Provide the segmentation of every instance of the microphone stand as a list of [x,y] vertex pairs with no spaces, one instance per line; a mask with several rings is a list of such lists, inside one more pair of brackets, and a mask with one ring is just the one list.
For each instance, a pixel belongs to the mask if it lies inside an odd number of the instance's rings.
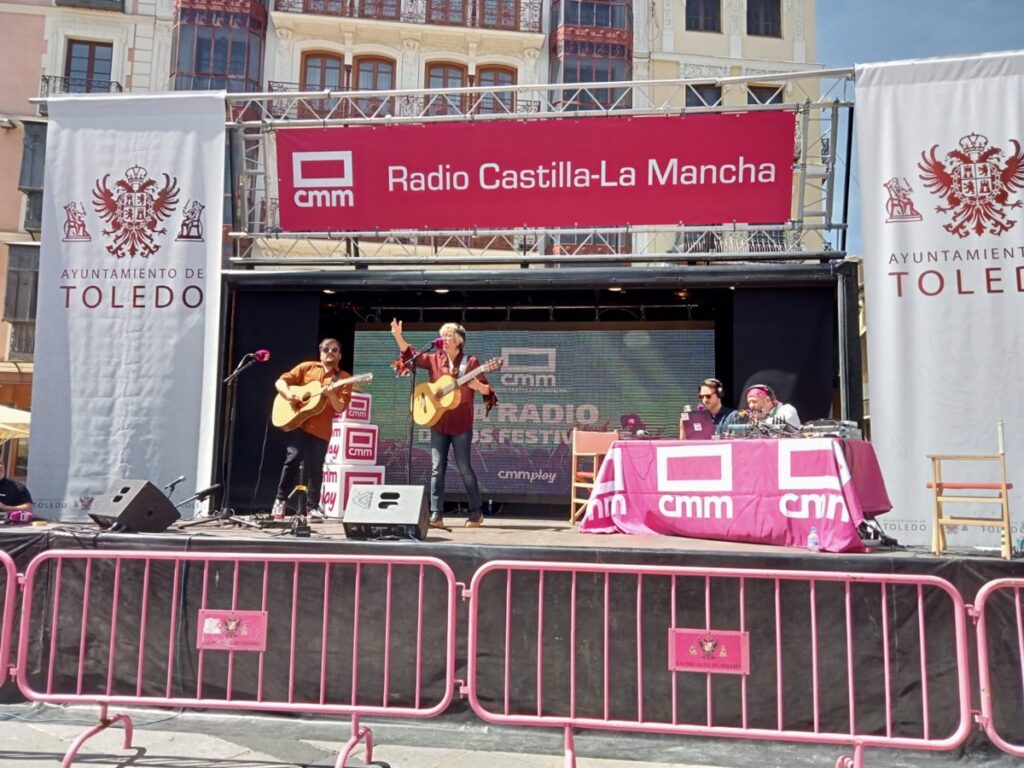
[[406,484],[411,486],[412,480],[413,441],[414,435],[413,400],[416,383],[416,368],[414,364],[416,360],[427,352],[433,350],[433,344],[416,353],[404,364],[411,373],[410,380],[409,410],[408,419],[407,442],[407,459]]
[[242,357],[234,371],[221,382],[227,386],[228,423],[222,444],[222,454],[226,459],[220,470],[224,478],[221,509],[216,515],[200,520],[193,520],[178,527],[189,527],[213,522],[230,523],[258,530],[262,530],[262,525],[247,520],[243,520],[236,516],[230,504],[231,478],[236,410],[237,378],[246,370],[258,362],[256,355],[250,352]]

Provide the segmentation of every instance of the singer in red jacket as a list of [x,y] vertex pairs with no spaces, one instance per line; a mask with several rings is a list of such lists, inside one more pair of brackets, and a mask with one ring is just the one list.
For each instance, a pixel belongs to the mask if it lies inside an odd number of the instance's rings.
[[[483,524],[482,501],[478,482],[471,463],[471,450],[474,414],[474,393],[481,393],[489,409],[498,400],[485,375],[480,375],[463,386],[463,398],[458,406],[442,415],[441,419],[431,427],[431,456],[432,462],[430,492],[431,527],[444,527],[443,512],[446,473],[450,447],[454,452],[456,465],[465,485],[469,502],[469,516],[466,527],[478,527]],[[464,354],[466,330],[456,323],[446,323],[439,330],[442,348],[416,356],[416,352],[402,336],[402,321],[392,319],[391,332],[401,353],[401,361],[414,360],[412,365],[428,370],[431,383],[446,374],[458,378],[481,364],[475,356]]]
[[[285,458],[271,515],[276,519],[282,519],[286,512],[286,500],[294,487],[301,481],[308,489],[307,502],[314,509],[318,506],[324,460],[331,434],[332,422],[335,413],[343,411],[347,406],[351,390],[348,385],[325,393],[330,406],[304,421],[299,428],[289,432]],[[274,384],[279,395],[289,400],[297,410],[303,402],[291,393],[289,387],[307,385],[316,381],[325,387],[335,381],[350,377],[349,373],[340,368],[340,344],[335,338],[325,338],[319,345],[320,360],[300,363],[280,376]],[[305,467],[305,479],[298,476],[300,462]]]

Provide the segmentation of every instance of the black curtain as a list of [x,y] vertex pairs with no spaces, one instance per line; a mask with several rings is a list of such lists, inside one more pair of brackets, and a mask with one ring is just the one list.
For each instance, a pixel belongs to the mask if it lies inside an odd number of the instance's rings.
[[794,404],[803,422],[832,416],[833,393],[837,375],[837,335],[836,320],[837,304],[834,286],[823,288],[801,288],[737,290],[734,297],[733,353],[734,391],[738,403],[746,387],[756,382],[770,385],[782,401]]

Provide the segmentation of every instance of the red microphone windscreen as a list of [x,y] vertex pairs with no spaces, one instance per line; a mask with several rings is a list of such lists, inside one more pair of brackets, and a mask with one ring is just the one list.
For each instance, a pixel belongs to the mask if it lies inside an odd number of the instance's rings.
[[445,344],[445,341],[443,337],[436,337],[432,343],[432,345],[434,348],[439,350],[444,348]]
[[261,363],[269,361],[270,357],[270,351],[265,349],[255,350],[254,355],[256,360]]

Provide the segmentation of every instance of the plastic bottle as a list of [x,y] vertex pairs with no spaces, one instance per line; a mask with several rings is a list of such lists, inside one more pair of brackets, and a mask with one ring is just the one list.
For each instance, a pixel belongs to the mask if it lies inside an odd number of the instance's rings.
[[812,527],[808,536],[807,545],[808,550],[813,551],[820,551],[820,543],[818,533],[816,527]]

